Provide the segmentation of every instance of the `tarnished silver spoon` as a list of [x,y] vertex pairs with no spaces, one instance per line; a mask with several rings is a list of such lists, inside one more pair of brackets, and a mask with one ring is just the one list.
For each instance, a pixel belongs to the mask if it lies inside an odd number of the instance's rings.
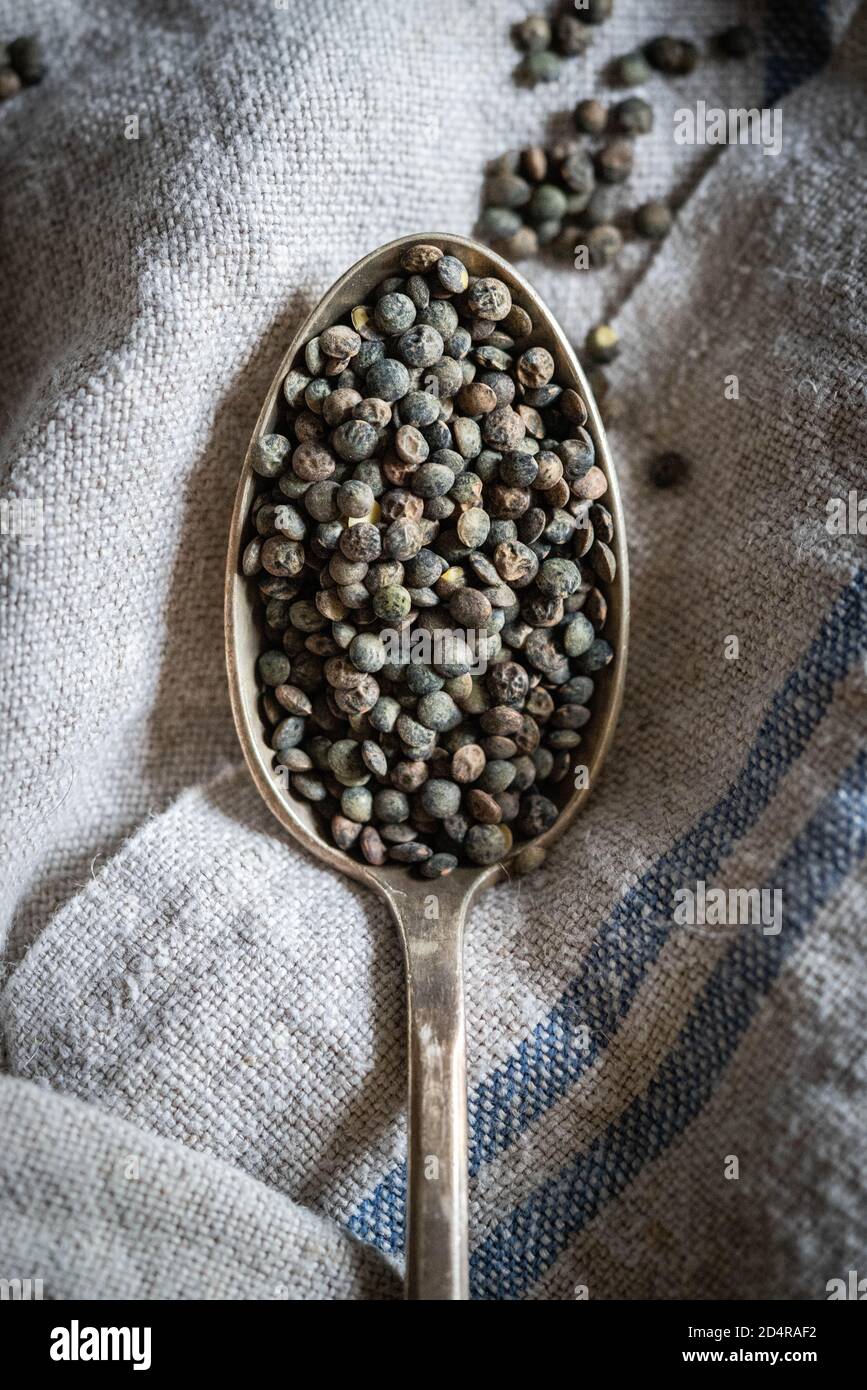
[[617,482],[602,424],[582,369],[562,330],[537,294],[512,265],[481,244],[461,237],[426,233],[398,239],[365,256],[332,286],[292,340],[263,404],[239,482],[231,524],[225,584],[225,642],[231,705],[244,757],[260,793],[283,828],[320,860],[371,888],[386,900],[400,933],[406,963],[409,1067],[406,1297],[415,1300],[460,1300],[468,1298],[467,1221],[467,1120],[465,1022],[462,962],[464,924],[474,894],[509,874],[509,861],[484,868],[462,867],[434,882],[417,879],[402,865],[371,866],[358,861],[323,838],[310,805],[294,797],[277,771],[260,710],[256,663],[263,644],[255,587],[241,573],[241,554],[251,532],[250,507],[257,484],[250,457],[261,435],[276,432],[283,380],[309,340],[344,317],[384,279],[400,272],[401,251],[421,240],[460,258],[473,276],[495,276],[506,283],[514,300],[533,320],[532,344],[547,347],[556,362],[555,381],[576,390],[586,400],[597,462],[608,478],[607,506],[613,516],[617,574],[609,589],[609,613],[605,631],[615,650],[615,661],[597,675],[592,719],[586,727],[578,761],[586,771],[580,779],[566,778],[558,788],[562,811],[556,823],[535,842],[547,847],[570,826],[594,784],[613,735],[622,697],[628,636],[629,593],[624,523]]

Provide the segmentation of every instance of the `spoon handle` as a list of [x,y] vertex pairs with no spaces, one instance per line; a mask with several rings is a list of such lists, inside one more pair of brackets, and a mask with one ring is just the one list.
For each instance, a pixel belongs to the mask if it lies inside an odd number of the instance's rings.
[[464,1300],[468,1299],[467,1238],[467,1106],[465,1021],[462,962],[464,922],[470,894],[458,894],[444,881],[426,897],[391,901],[403,941],[407,974],[409,1083],[406,1296],[409,1300]]

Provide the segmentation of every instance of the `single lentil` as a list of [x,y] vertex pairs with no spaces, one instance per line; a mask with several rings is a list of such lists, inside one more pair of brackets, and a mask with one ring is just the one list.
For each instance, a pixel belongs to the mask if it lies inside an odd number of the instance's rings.
[[689,479],[690,465],[687,459],[681,454],[675,451],[669,451],[660,454],[652,461],[650,469],[651,480],[656,488],[663,489],[675,487]]
[[612,76],[617,83],[623,86],[641,86],[651,78],[651,67],[642,51],[635,51],[621,56],[615,60],[612,66]]
[[651,67],[664,74],[672,76],[687,75],[693,71],[698,60],[698,50],[691,41],[663,35],[652,40],[645,46],[644,53]]
[[610,325],[600,324],[589,330],[585,342],[585,350],[592,361],[600,363],[609,363],[615,360],[620,351],[619,336]]
[[578,103],[574,112],[574,119],[576,127],[580,132],[592,136],[599,136],[605,131],[608,120],[608,114],[607,109],[603,103],[596,99],[585,99]]

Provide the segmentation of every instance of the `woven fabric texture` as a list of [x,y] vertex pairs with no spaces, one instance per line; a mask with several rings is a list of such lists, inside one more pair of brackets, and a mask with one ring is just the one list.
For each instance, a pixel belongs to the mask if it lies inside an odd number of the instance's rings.
[[[617,269],[595,274],[533,261],[523,268],[577,343],[600,317],[612,317],[626,347],[609,375],[625,409],[611,434],[629,526],[634,621],[624,713],[609,763],[585,813],[536,877],[489,890],[472,914],[467,944],[473,1296],[488,1299],[658,1298],[824,1298],[826,1281],[859,1266],[867,1236],[863,1094],[867,995],[860,925],[867,901],[867,579],[863,536],[828,533],[826,503],[864,485],[866,237],[861,176],[867,11],[846,0],[828,5],[617,0],[614,18],[552,87],[515,89],[509,28],[529,8],[517,0],[207,4],[204,0],[0,3],[3,36],[34,29],[47,40],[50,76],[0,108],[4,170],[0,572],[3,681],[0,689],[2,889],[0,1278],[43,1278],[46,1297],[379,1299],[399,1296],[405,1191],[404,1002],[400,949],[381,905],[286,842],[243,771],[229,712],[222,655],[222,578],[232,493],[260,403],[290,337],[328,285],[363,253],[405,232],[472,232],[486,160],[558,129],[577,99],[599,89],[606,61],[662,30],[703,38],[741,16],[764,22],[762,51],[746,63],[703,63],[691,79],[648,84],[657,126],[639,142],[629,201],[674,194],[682,204],[672,236],[657,250],[632,242]],[[672,116],[681,105],[761,106],[767,92],[783,113],[783,152],[677,145]],[[698,885],[780,892],[780,930],[686,930],[673,920],[674,892]],[[692,461],[687,485],[663,492],[649,482],[648,460],[669,448]],[[40,504],[43,533],[16,533],[8,519]]]

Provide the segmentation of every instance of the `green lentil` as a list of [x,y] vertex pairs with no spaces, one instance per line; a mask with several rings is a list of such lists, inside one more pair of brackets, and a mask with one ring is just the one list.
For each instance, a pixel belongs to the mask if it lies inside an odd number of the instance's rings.
[[341,812],[348,820],[359,823],[365,823],[370,820],[373,812],[373,796],[366,786],[352,786],[345,789],[342,793],[340,800]]
[[301,742],[305,729],[305,720],[298,716],[289,716],[277,725],[273,732],[271,740],[272,747],[278,752],[295,747]]
[[441,733],[456,727],[461,721],[462,717],[461,711],[450,696],[441,689],[421,697],[418,704],[418,720],[428,728]]
[[385,862],[387,853],[385,846],[379,834],[373,826],[367,825],[362,832],[359,843],[362,853],[366,861],[372,865],[379,866]]
[[[368,484],[351,478],[338,487],[333,500],[336,510],[340,516],[348,518],[363,518],[370,514],[375,500],[372,490]],[[316,520],[325,521],[333,518],[321,514],[325,506],[324,500],[319,509],[320,513]]]
[[530,84],[545,83],[556,81],[560,75],[561,67],[561,60],[557,55],[549,50],[528,53],[519,70],[520,77]]
[[427,324],[418,324],[402,333],[397,344],[397,351],[402,360],[412,368],[433,366],[443,356],[444,346],[442,337],[436,329]]
[[653,111],[650,105],[640,97],[630,97],[616,105],[613,112],[613,119],[618,129],[628,135],[636,135],[648,133],[653,129]]
[[585,674],[590,674],[600,670],[611,662],[614,654],[611,646],[606,640],[597,638],[590,647],[578,660],[578,665],[581,672]]
[[409,329],[415,321],[416,307],[408,296],[400,292],[385,294],[377,303],[374,313],[374,318],[377,328],[386,335],[395,335]]
[[641,86],[650,80],[652,73],[651,68],[644,54],[640,51],[634,51],[617,58],[612,65],[612,74],[614,81],[623,86]]
[[528,219],[536,223],[536,235],[542,240],[539,229],[546,222],[559,222],[564,217],[567,198],[562,188],[557,188],[556,183],[540,183],[539,188],[534,190],[527,211]]
[[426,273],[434,267],[443,254],[441,249],[431,244],[423,243],[416,243],[402,251],[401,257],[401,265],[403,269],[412,273]]
[[[471,312],[493,321],[505,320],[512,307],[511,293],[506,285],[496,277],[480,277],[474,281],[467,294],[466,303]],[[543,190],[537,189],[531,202],[532,208],[538,194]]]
[[410,379],[406,366],[401,362],[395,359],[383,357],[373,363],[366,375],[366,387],[370,394],[390,404],[401,399],[409,389]]
[[551,827],[557,818],[558,810],[556,806],[550,799],[538,794],[529,794],[522,799],[521,810],[517,828],[530,839],[534,838],[542,834]]
[[279,434],[270,434],[261,437],[256,443],[253,452],[251,463],[254,471],[261,476],[267,478],[273,478],[284,469],[286,457],[291,448],[290,440]]
[[584,615],[579,613],[572,620],[565,629],[563,641],[565,650],[568,656],[577,657],[583,654],[590,646],[595,638],[595,632],[592,625]]
[[362,831],[362,825],[352,821],[341,815],[334,815],[330,823],[332,836],[337,847],[345,851],[350,850],[356,842]]
[[458,258],[450,255],[445,255],[436,263],[436,275],[442,287],[450,293],[461,293],[468,287],[469,276],[466,267]]
[[496,793],[504,791],[511,785],[515,775],[515,768],[511,762],[503,759],[488,760],[479,780],[479,786],[486,792]]
[[564,213],[568,211],[573,213],[582,211],[589,199],[595,184],[595,177],[593,161],[585,150],[579,147],[567,154],[561,165],[561,178],[573,195],[581,195],[579,199],[567,199],[563,205]]
[[395,789],[383,789],[376,793],[373,799],[373,813],[378,821],[386,825],[401,823],[408,819],[410,811],[409,803],[405,794]]
[[328,796],[328,792],[322,781],[316,777],[305,774],[299,774],[291,777],[291,786],[294,791],[305,799],[314,803],[324,801]]
[[461,797],[460,788],[449,780],[441,778],[429,778],[423,785],[420,792],[421,804],[427,814],[439,820],[456,814],[459,808]]
[[362,633],[355,636],[349,646],[349,657],[355,667],[363,673],[374,673],[380,670],[385,663],[385,647],[380,637],[372,633]]
[[527,180],[513,173],[502,173],[488,179],[485,189],[485,200],[489,207],[495,207],[501,210],[509,211],[525,206],[530,200],[532,189]]
[[412,606],[410,595],[405,587],[398,585],[388,585],[378,591],[373,597],[373,609],[378,617],[389,622],[397,622],[408,614]]
[[647,239],[660,240],[667,236],[673,224],[673,215],[667,204],[659,200],[652,200],[640,206],[634,214],[634,221],[635,229],[639,235]]
[[466,853],[471,862],[480,865],[489,865],[497,862],[504,857],[506,850],[506,843],[498,826],[476,824],[469,827],[464,842]]
[[259,659],[259,673],[263,682],[267,685],[275,687],[282,685],[288,678],[291,670],[291,663],[289,657],[279,650],[271,650],[262,654]]

